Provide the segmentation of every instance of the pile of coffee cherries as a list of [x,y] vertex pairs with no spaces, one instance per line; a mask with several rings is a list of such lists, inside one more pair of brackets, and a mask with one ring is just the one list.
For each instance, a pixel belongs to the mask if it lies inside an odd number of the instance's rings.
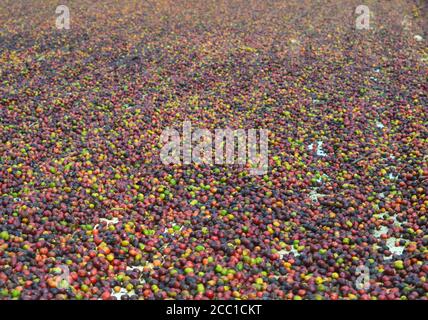
[[[426,17],[411,0],[370,4],[370,29],[356,29],[355,1],[314,3],[310,0],[238,2],[198,1],[184,2],[102,1],[79,0],[70,5],[70,29],[56,29],[54,1],[38,2],[29,7],[24,0],[16,0],[0,7],[0,241],[0,299],[424,299],[428,299],[428,163],[427,34],[422,33]],[[191,121],[193,127],[208,129],[269,129],[268,171],[261,175],[251,175],[251,165],[201,164],[163,164],[160,158],[162,131],[168,128],[180,129],[184,121]]]

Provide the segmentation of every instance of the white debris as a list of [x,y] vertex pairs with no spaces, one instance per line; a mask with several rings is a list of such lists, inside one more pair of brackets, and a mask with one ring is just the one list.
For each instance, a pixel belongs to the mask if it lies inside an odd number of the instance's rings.
[[389,172],[388,177],[390,180],[397,180],[398,179],[398,175],[394,176],[391,172],[390,174]]
[[110,220],[105,218],[101,218],[100,221],[101,222],[106,222],[107,224],[108,225],[113,224],[117,224],[119,221],[120,220],[116,217],[115,217]]
[[[405,240],[407,243],[407,240],[400,238],[390,237],[392,238],[388,238],[386,242],[386,245],[393,255],[399,255],[403,254],[405,247],[400,245],[398,246],[397,246],[394,244],[398,241]],[[389,257],[385,257],[386,260],[393,258],[391,256]]]
[[[327,155],[323,149],[322,150],[322,146],[323,142],[321,141],[317,141],[317,147],[316,154],[319,156],[323,156],[321,157],[327,156]],[[312,142],[309,146],[308,144],[308,149],[311,150],[313,149],[314,145]]]
[[376,127],[381,128],[381,129],[385,127],[384,126],[379,120],[377,123],[376,121]]
[[117,300],[121,300],[121,297],[125,295],[129,295],[130,296],[135,294],[135,292],[136,291],[132,290],[129,292],[124,288],[120,288],[120,290],[119,292],[115,292],[112,288],[111,295],[111,296],[116,297]]
[[[154,264],[150,262],[146,262],[144,266],[127,266],[126,270],[128,271],[137,270],[141,272],[145,269],[143,268],[147,268],[151,270],[154,269]],[[163,256],[162,258],[162,264],[164,261]]]
[[388,230],[389,229],[385,226],[381,226],[379,230],[375,230],[373,233],[374,236],[378,238],[382,235],[385,234],[387,234]]
[[296,257],[300,255],[300,254],[294,247],[293,245],[290,250],[283,249],[279,251],[278,252],[278,253],[280,257],[280,259],[283,259],[284,256],[289,254],[292,253],[293,253],[295,257],[296,255]]
[[[111,224],[117,224],[119,221],[117,217],[114,217],[114,218],[110,220],[105,218],[100,218],[100,222],[103,223],[101,222],[106,222],[107,226],[109,226]],[[97,224],[94,226],[94,230],[97,230],[99,226],[99,224]]]
[[126,269],[127,271],[131,271],[135,270],[142,271],[144,270],[144,266],[127,266]]
[[419,42],[423,41],[423,37],[419,35],[415,35],[414,38],[417,42]]
[[[398,245],[397,247],[396,243],[402,240],[408,242],[408,240],[401,238],[391,237],[386,240],[386,245],[388,249],[392,254],[391,256],[384,256],[385,261],[386,260],[391,260],[393,255],[400,255],[404,252],[405,246]],[[382,234],[387,234],[387,233],[389,229],[385,226],[381,226],[379,230],[375,230],[373,233],[374,237],[380,238]],[[396,216],[393,216],[394,220],[397,224],[401,224],[396,220]]]
[[309,198],[314,202],[315,202],[319,199],[318,198],[326,196],[326,194],[322,194],[317,192],[317,188],[314,188],[309,194]]

